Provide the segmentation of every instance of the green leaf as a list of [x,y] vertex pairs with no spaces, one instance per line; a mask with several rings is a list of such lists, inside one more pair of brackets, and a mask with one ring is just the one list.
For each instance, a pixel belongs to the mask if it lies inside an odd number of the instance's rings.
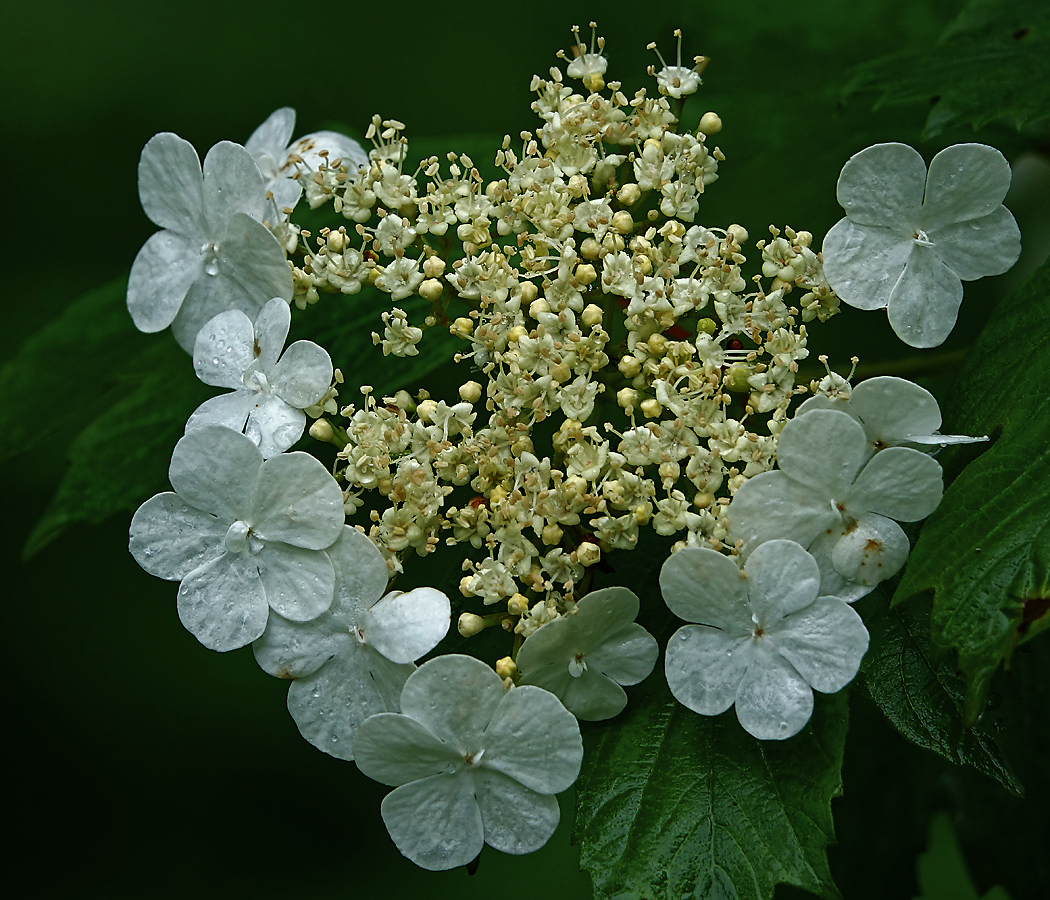
[[[930,824],[928,849],[919,856],[916,866],[921,895],[917,900],[981,900],[970,874],[948,814],[943,812],[935,815]],[[1010,900],[1010,896],[1003,887],[995,886],[985,894],[983,900]]]
[[842,92],[845,97],[864,91],[878,91],[881,95],[875,107],[911,104],[933,104],[926,121],[924,137],[930,138],[949,128],[967,124],[977,130],[993,122],[1004,122],[1020,130],[1050,117],[1050,7],[1042,0],[970,0],[934,47],[916,47],[855,66]]
[[927,520],[893,600],[895,604],[926,590],[934,593],[931,634],[935,647],[955,650],[968,683],[963,719],[973,724],[983,709],[990,679],[1018,643],[1032,638],[1050,625],[1050,469],[1050,396],[1039,381],[1050,369],[1050,266],[1047,262],[1001,305],[967,357],[948,405],[948,432],[998,435],[991,447],[963,470],[947,490],[938,509]]
[[930,653],[929,609],[914,603],[890,610],[889,597],[883,589],[877,589],[857,603],[856,608],[862,615],[870,636],[870,646],[861,666],[861,682],[875,704],[899,733],[920,747],[931,751],[952,763],[970,766],[997,781],[1017,796],[1023,795],[1022,786],[1005,761],[994,738],[980,724],[968,729],[962,723],[962,710],[965,684],[955,669],[944,659],[935,662]]
[[777,882],[794,885],[830,899],[839,896],[828,869],[825,848],[835,839],[829,801],[841,792],[840,772],[848,718],[846,691],[829,697],[817,695],[814,716],[801,734],[782,742],[755,740],[740,727],[732,710],[718,717],[700,717],[672,699],[661,672],[656,672],[632,697],[625,712],[611,722],[586,726],[583,770],[577,784],[577,814],[574,837],[581,847],[581,864],[593,877],[597,897],[630,900],[645,898],[738,898],[742,900],[770,900]]

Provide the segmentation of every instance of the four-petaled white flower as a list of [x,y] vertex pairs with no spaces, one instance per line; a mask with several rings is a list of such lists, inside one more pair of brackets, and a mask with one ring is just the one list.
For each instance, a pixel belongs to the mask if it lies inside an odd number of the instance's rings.
[[241,146],[225,141],[217,144],[206,154],[203,169],[192,145],[170,132],[155,135],[143,148],[138,171],[140,200],[148,217],[163,230],[154,234],[138,252],[129,277],[127,304],[136,327],[145,332],[157,332],[169,326],[180,345],[191,353],[199,328],[220,312],[237,308],[253,317],[268,298],[279,297],[290,302],[293,292],[292,275],[280,244],[261,222],[267,204],[262,176],[250,153]]
[[910,550],[907,537],[896,521],[917,521],[931,514],[943,494],[941,466],[929,455],[907,447],[889,447],[875,454],[862,425],[847,413],[832,409],[818,409],[787,422],[777,440],[777,470],[750,477],[738,490],[727,511],[731,539],[743,539],[745,554],[769,539],[786,538],[799,543],[817,559],[822,575],[821,593],[852,601],[870,592],[873,586],[901,569]]
[[472,862],[486,843],[506,853],[525,854],[540,848],[554,832],[561,815],[555,794],[570,787],[578,775],[582,758],[582,741],[576,719],[553,694],[532,685],[505,690],[501,678],[482,661],[463,655],[444,655],[425,663],[408,678],[401,696],[401,713],[380,713],[366,720],[357,732],[353,750],[357,766],[370,778],[397,788],[385,797],[380,810],[389,833],[402,854],[426,870],[444,870]]
[[685,548],[673,554],[662,567],[659,584],[666,604],[677,616],[695,624],[683,626],[669,640],[664,665],[670,690],[678,702],[703,715],[718,715],[735,704],[737,718],[746,731],[760,740],[785,739],[797,734],[809,720],[813,707],[812,689],[828,694],[840,690],[854,678],[870,640],[859,614],[835,596],[818,596],[821,578],[816,561],[800,545],[788,540],[773,540],[758,546],[751,554],[742,570],[731,558],[708,548]]
[[1020,234],[1014,218],[1002,203],[1011,182],[1010,166],[1000,152],[991,147],[974,143],[953,145],[934,156],[928,174],[922,156],[906,144],[877,144],[854,155],[845,165],[838,180],[837,197],[848,215],[829,230],[822,247],[823,269],[827,281],[844,302],[864,310],[886,308],[891,327],[907,345],[925,348],[941,345],[954,326],[963,294],[961,282],[1003,273],[1015,263],[1020,253]]
[[987,436],[942,435],[938,433],[941,422],[941,414],[936,399],[922,387],[907,380],[891,376],[880,376],[868,379],[848,391],[840,391],[833,397],[819,394],[809,398],[798,408],[797,415],[820,409],[832,409],[846,412],[862,425],[873,451],[892,446],[938,447],[953,444],[980,442],[988,440]]
[[399,698],[406,679],[415,670],[414,661],[434,648],[449,630],[451,605],[444,593],[428,587],[385,594],[389,572],[381,552],[364,534],[346,525],[340,537],[327,551],[335,570],[335,595],[329,610],[310,622],[296,622],[271,614],[264,633],[252,646],[261,668],[277,677],[292,679],[286,705],[303,736],[316,747],[336,757],[352,760],[352,740],[360,724],[375,713],[400,711]]
[[344,524],[343,493],[323,464],[307,453],[289,453],[264,461],[258,447],[246,436],[220,426],[206,426],[190,432],[176,444],[168,473],[174,492],[158,494],[138,507],[130,527],[130,552],[148,573],[181,583],[177,600],[179,617],[186,628],[208,648],[224,652],[244,646],[262,635],[270,608],[289,619],[304,621],[320,616],[333,603],[334,569],[325,550],[338,539]]
[[245,433],[259,448],[265,459],[289,449],[301,436],[307,421],[303,409],[319,402],[328,390],[333,374],[332,360],[324,349],[311,341],[296,341],[280,356],[289,329],[291,317],[289,304],[280,298],[274,298],[263,307],[254,323],[240,310],[231,310],[212,318],[199,332],[194,348],[194,367],[199,378],[207,384],[234,390],[205,401],[191,416],[186,425],[186,432],[205,425],[220,425]]
[[577,603],[575,612],[544,625],[527,638],[515,659],[522,676],[520,684],[533,684],[553,692],[579,720],[599,720],[614,717],[625,707],[628,698],[621,685],[635,685],[649,676],[660,653],[655,637],[634,621],[639,611],[639,600],[634,593],[624,587],[610,587],[587,594]]
[[[318,169],[323,159],[330,166],[337,160],[345,162],[351,169],[368,165],[368,155],[358,142],[337,132],[323,131],[312,133],[292,142],[296,114],[294,109],[285,107],[275,111],[254,131],[245,145],[257,164],[265,180],[265,190],[272,192],[274,205],[281,218],[287,218],[284,208],[294,208],[303,190],[297,176],[302,172],[309,173]],[[321,151],[327,151],[327,155],[322,158]]]

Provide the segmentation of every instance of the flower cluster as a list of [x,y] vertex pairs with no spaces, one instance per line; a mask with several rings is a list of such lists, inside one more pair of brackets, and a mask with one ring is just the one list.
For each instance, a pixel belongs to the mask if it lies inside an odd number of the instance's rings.
[[[595,590],[595,572],[657,535],[674,545],[659,578],[666,606],[688,622],[667,643],[664,670],[674,697],[700,715],[735,709],[742,726],[758,739],[789,739],[809,721],[815,691],[836,692],[854,677],[868,642],[861,616],[849,605],[904,566],[910,544],[899,524],[928,516],[941,498],[941,469],[930,450],[970,438],[941,434],[938,404],[924,389],[898,378],[804,380],[812,329],[839,312],[839,298],[869,308],[888,304],[896,330],[924,346],[946,333],[943,312],[918,312],[916,280],[935,272],[934,307],[953,290],[947,282],[1003,267],[1012,251],[999,167],[995,189],[974,187],[995,151],[970,145],[931,165],[925,205],[893,218],[915,182],[914,159],[894,192],[878,170],[908,153],[872,148],[849,162],[839,185],[848,216],[815,252],[810,232],[776,228],[752,246],[739,224],[701,224],[703,195],[718,179],[720,118],[707,111],[692,130],[681,127],[685,99],[698,90],[706,58],[676,64],[650,67],[656,93],[609,81],[603,41],[593,25],[589,47],[575,28],[571,59],[531,82],[538,126],[495,149],[492,181],[462,152],[424,159],[412,170],[405,124],[375,115],[365,134],[370,150],[332,131],[293,140],[294,111],[279,109],[242,146],[221,142],[204,159],[176,135],[158,134],[143,151],[138,182],[145,211],[160,228],[135,260],[127,295],[132,318],[146,332],[171,327],[202,382],[228,390],[195,410],[170,462],[172,490],[144,502],[131,523],[131,553],[149,573],[179,582],[179,618],[206,647],[224,652],[251,644],[260,667],[291,682],[287,705],[302,735],[315,746],[395,788],[382,804],[383,819],[400,851],[426,869],[444,869],[473,861],[485,843],[509,853],[528,853],[547,841],[559,820],[555,794],[573,784],[583,757],[577,721],[614,718],[659,660],[659,642],[637,620],[647,600],[620,584]],[[374,352],[400,359],[443,351],[462,374],[455,396],[437,397],[413,384],[340,402],[343,373],[317,343],[287,340],[292,316],[364,291],[391,295],[372,316]],[[391,591],[408,558],[447,554],[461,567],[459,633],[468,638],[491,626],[505,631],[506,654],[490,663],[456,654],[430,658],[450,627],[452,603],[435,587]],[[294,445],[308,434],[336,449],[332,470]],[[314,234],[295,221],[302,202],[331,218]]]

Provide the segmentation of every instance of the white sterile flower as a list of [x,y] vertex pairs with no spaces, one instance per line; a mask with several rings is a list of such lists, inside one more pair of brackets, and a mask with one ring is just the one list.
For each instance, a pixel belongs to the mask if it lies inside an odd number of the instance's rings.
[[291,447],[302,435],[306,420],[304,409],[317,403],[324,397],[331,383],[334,367],[325,349],[310,341],[296,341],[279,357],[289,330],[291,316],[289,304],[275,297],[261,309],[254,325],[244,313],[238,310],[227,311],[210,320],[198,334],[194,349],[194,368],[202,381],[213,386],[231,388],[233,392],[223,394],[206,401],[191,415],[186,425],[186,431],[206,425],[220,425],[245,433],[259,448],[264,458],[275,456]]
[[818,409],[787,422],[779,435],[776,451],[779,469],[750,477],[737,491],[727,511],[731,539],[743,539],[745,555],[763,542],[778,538],[792,539],[810,551],[820,564],[822,576],[821,592],[851,601],[865,595],[876,584],[898,571],[910,553],[908,539],[896,521],[917,521],[929,515],[939,503],[942,492],[941,466],[929,455],[907,447],[889,447],[874,455],[862,425],[844,411]]
[[974,143],[954,145],[936,154],[927,173],[921,154],[905,144],[875,144],[850,158],[838,179],[837,196],[847,215],[828,232],[822,247],[824,273],[830,286],[843,301],[862,310],[886,308],[891,326],[904,342],[917,348],[941,345],[954,326],[963,293],[961,282],[1006,272],[1020,254],[1020,235],[1015,220],[1002,203],[1011,181],[1010,166],[1000,152],[989,146]]
[[258,448],[248,437],[224,427],[207,426],[191,431],[176,444],[168,473],[174,492],[158,494],[137,509],[130,527],[130,552],[150,575],[181,582],[177,600],[179,617],[186,628],[208,648],[225,652],[255,641],[265,629],[270,608],[286,618],[304,622],[323,614],[333,602],[334,568],[325,550],[339,538],[344,522],[342,490],[321,462],[306,453],[289,453],[264,461]]
[[538,629],[523,644],[516,659],[522,684],[533,684],[553,692],[578,719],[599,720],[614,717],[626,706],[627,696],[621,686],[635,684],[648,677],[660,653],[655,638],[634,621],[639,611],[639,601],[634,593],[624,587],[611,587],[589,593],[578,602],[574,614],[564,616]]
[[718,715],[735,704],[737,718],[746,731],[761,740],[786,739],[798,733],[809,720],[813,707],[812,689],[828,694],[840,690],[854,678],[870,639],[860,616],[837,596],[818,596],[821,579],[816,561],[797,544],[787,540],[773,540],[756,548],[742,570],[731,558],[710,549],[689,547],[672,554],[661,569],[660,586],[665,602],[674,614],[694,624],[679,628],[666,646],[665,669],[670,690],[679,703],[702,715]]
[[[284,218],[283,208],[294,208],[302,192],[302,188],[297,177],[301,171],[314,172],[324,159],[329,166],[339,159],[346,163],[351,170],[369,165],[367,154],[358,142],[344,135],[330,131],[315,132],[291,142],[296,116],[294,108],[285,107],[275,111],[256,129],[244,146],[252,155],[266,181],[266,190],[273,193],[276,208]],[[320,155],[322,151],[328,151],[326,158]]]
[[431,588],[385,593],[389,574],[383,555],[367,536],[348,526],[344,526],[340,537],[327,551],[335,570],[335,597],[329,610],[310,622],[296,622],[272,614],[263,635],[252,645],[259,666],[276,677],[294,679],[289,688],[287,706],[302,735],[317,748],[342,759],[352,759],[352,739],[361,723],[375,713],[400,711],[399,698],[406,679],[415,670],[414,661],[434,648],[449,630],[450,602],[442,592]]
[[578,776],[583,752],[578,723],[553,694],[532,685],[505,690],[500,676],[482,662],[469,656],[447,655],[428,661],[409,677],[400,698],[402,714],[382,713],[371,717],[358,729],[353,748],[357,766],[371,779],[398,787],[382,800],[383,821],[401,853],[426,870],[446,870],[469,863],[477,857],[485,843],[505,853],[524,854],[538,849],[552,836],[561,815],[555,794],[568,788]]
[[874,450],[892,446],[916,445],[934,447],[952,444],[979,442],[988,440],[987,436],[940,435],[937,430],[941,424],[941,415],[936,399],[922,387],[907,380],[891,376],[880,376],[868,379],[847,392],[839,392],[834,398],[823,395],[816,395],[806,400],[798,409],[797,415],[820,409],[834,409],[848,413],[864,427],[865,433]]
[[163,230],[153,235],[139,251],[129,275],[127,305],[138,330],[155,333],[169,326],[180,345],[191,353],[199,328],[220,312],[236,308],[253,317],[268,298],[278,297],[290,302],[293,292],[292,274],[279,242],[261,223],[267,207],[264,180],[250,153],[239,145],[222,141],[210,149],[202,167],[193,146],[173,133],[155,135],[142,150],[138,172],[140,198],[146,215]]

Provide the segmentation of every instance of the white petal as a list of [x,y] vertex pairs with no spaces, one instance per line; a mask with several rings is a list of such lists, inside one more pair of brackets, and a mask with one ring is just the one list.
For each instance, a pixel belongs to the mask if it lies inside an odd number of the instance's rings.
[[250,557],[226,553],[195,570],[183,580],[178,593],[177,604],[179,617],[184,626],[203,644],[210,649],[223,652],[243,647],[258,638],[266,627],[268,608],[257,569]]
[[665,561],[660,574],[660,588],[665,602],[674,614],[688,621],[701,623],[741,635],[750,631],[750,611],[747,604],[747,589],[745,577],[738,565],[725,555],[707,548],[685,548],[674,553]]
[[845,524],[836,529],[830,529],[819,536],[810,546],[807,551],[817,561],[821,574],[820,596],[832,596],[851,604],[870,593],[874,587],[851,581],[842,575],[835,567],[832,560],[833,552],[839,541],[845,533]]
[[193,283],[202,273],[200,243],[166,230],[152,235],[139,251],[133,263],[128,282],[127,305],[135,325],[141,332],[153,333],[161,330],[172,323]]
[[214,239],[222,234],[230,217],[237,213],[243,213],[258,221],[262,218],[265,208],[265,181],[251,154],[242,146],[228,141],[223,141],[214,145],[207,154],[203,166],[203,196],[205,216],[209,229],[208,235]]
[[275,215],[281,222],[287,219],[286,209],[294,209],[302,195],[303,191],[302,185],[297,181],[290,178],[278,177],[268,183],[268,191],[273,194],[273,198],[267,200],[266,213],[263,219],[263,224],[270,224]]
[[[438,774],[450,773],[466,766],[464,758],[435,736],[423,725],[411,717],[391,712],[377,712],[367,724],[358,728],[354,743],[354,757],[360,770],[368,777],[383,784],[396,786]],[[331,678],[332,687],[338,688],[340,676],[338,672]],[[361,678],[355,672],[345,680],[355,684]],[[400,667],[411,671],[412,667]],[[379,656],[368,650],[371,655]]]
[[916,243],[904,272],[892,292],[887,307],[889,322],[895,333],[909,346],[924,348],[939,346],[947,337],[955,325],[963,294],[962,284],[958,276],[941,261],[936,247],[925,247]]
[[248,518],[255,498],[256,482],[263,459],[254,444],[244,436],[227,428],[216,426],[205,426],[190,431],[176,444],[169,468],[169,479],[175,491],[190,505],[215,515],[230,523]]
[[655,638],[643,627],[636,623],[629,623],[616,633],[607,637],[586,656],[588,667],[597,670],[620,685],[632,685],[641,682],[652,672],[659,655],[659,646]]
[[738,489],[727,511],[731,538],[745,540],[744,552],[748,553],[763,542],[780,538],[793,540],[805,548],[823,531],[837,523],[838,518],[832,510],[829,499],[794,480],[782,471],[771,471],[752,477]]
[[383,556],[373,542],[364,534],[349,526],[344,526],[337,541],[326,550],[334,566],[336,579],[335,598],[331,612],[348,625],[357,625],[364,609],[373,604],[386,592],[389,575]]
[[926,167],[921,155],[911,147],[900,143],[885,143],[872,146],[854,155],[844,166],[837,183],[837,198],[851,220],[859,224],[906,229],[918,220],[926,181]]
[[823,270],[828,283],[844,302],[858,309],[871,310],[883,308],[888,304],[892,291],[904,272],[914,241],[889,229],[859,225],[847,218],[839,221],[828,233],[822,246]]
[[272,160],[279,161],[291,140],[294,129],[296,114],[294,109],[290,107],[284,107],[274,111],[252,134],[245,144],[245,148],[254,156],[264,153],[270,156]]
[[253,528],[264,541],[279,541],[312,550],[322,550],[332,545],[340,536],[345,520],[342,491],[324,465],[307,453],[295,452],[266,459],[259,468],[259,484],[252,519]]
[[870,511],[900,521],[917,521],[929,515],[937,506],[941,499],[943,488],[941,467],[937,461],[925,453],[905,447],[891,447],[877,453],[860,474],[845,503],[849,512],[855,516]]
[[251,392],[242,390],[225,393],[209,399],[202,404],[190,415],[185,427],[187,433],[191,430],[209,425],[220,426],[239,432],[243,430],[254,399]]
[[638,596],[628,589],[617,585],[592,592],[584,596],[577,604],[575,613],[572,618],[578,632],[587,636],[588,651],[598,647],[611,637],[617,635],[637,617],[640,608]]
[[513,779],[494,771],[481,768],[474,772],[475,794],[481,813],[486,843],[504,853],[519,855],[533,852],[543,846],[556,830],[560,817],[559,801],[553,796],[540,794],[525,787]]
[[403,712],[423,724],[437,737],[464,753],[476,753],[481,747],[481,737],[505,694],[502,681],[492,668],[472,657],[450,654],[432,659],[419,668],[407,681],[400,700]]
[[851,416],[839,410],[815,410],[805,415],[789,420],[782,429],[776,448],[778,467],[793,480],[809,488],[818,500],[838,498],[845,494],[870,455],[870,448],[862,426]]
[[289,303],[277,296],[266,302],[261,308],[254,323],[255,344],[258,351],[257,356],[263,371],[268,374],[274,369],[288,334],[291,320],[291,312]]
[[286,679],[297,679],[312,674],[335,655],[346,652],[346,645],[350,642],[358,643],[331,614],[327,613],[307,622],[293,622],[271,611],[264,634],[253,643],[253,651],[257,662],[264,671],[276,677]]
[[171,132],[156,135],[147,142],[140,157],[138,172],[139,195],[145,213],[156,225],[196,239],[205,234],[203,207],[203,180],[199,158],[191,144]]
[[[834,568],[842,576],[852,582],[873,586],[897,573],[904,566],[910,551],[910,545],[907,537],[897,523],[880,515],[870,513],[861,517],[835,544],[831,557]],[[850,598],[840,597],[849,602]]]
[[239,310],[229,310],[218,315],[207,322],[196,337],[193,351],[194,367],[199,379],[206,384],[236,390],[244,387],[243,376],[255,357],[253,350],[254,330],[251,319]]
[[512,688],[503,698],[485,731],[482,744],[485,752],[480,765],[500,771],[539,793],[554,794],[568,788],[578,777],[583,753],[582,740],[576,719],[553,694],[538,687],[528,685]]
[[890,376],[881,376],[866,380],[853,389],[849,403],[852,411],[861,420],[870,441],[884,444],[908,439],[909,435],[930,435],[940,427],[941,415],[936,399],[922,387],[907,380]]
[[474,794],[473,779],[462,775],[436,775],[397,788],[384,798],[381,808],[383,818],[391,837],[401,853],[422,868],[432,871],[441,871],[468,864],[479,855],[485,843],[481,816]]
[[142,504],[134,514],[130,528],[129,550],[141,567],[154,576],[179,582],[194,570],[223,552],[223,539],[230,524],[208,513],[189,506],[176,494],[168,492],[156,495]]
[[753,640],[749,637],[735,637],[706,626],[687,625],[677,631],[668,642],[665,655],[665,673],[672,695],[687,708],[702,715],[716,715],[723,712],[732,705],[751,658]]
[[275,296],[289,301],[292,293],[292,277],[282,249],[275,238],[264,226],[245,215],[238,213],[231,217],[220,243],[213,269],[215,274],[203,271],[193,284],[172,324],[172,331],[180,345],[192,352],[197,333],[213,316],[230,309],[240,309],[251,318],[255,317],[264,303]]
[[929,230],[929,239],[934,242],[938,254],[942,260],[960,279],[968,281],[1005,272],[1018,260],[1021,248],[1020,234],[1016,221],[1008,209],[1001,207],[984,217]]
[[258,446],[265,460],[278,455],[294,445],[301,437],[305,428],[306,417],[302,410],[293,408],[281,399],[270,395],[254,394],[254,402],[249,412],[245,430],[246,435]]
[[[337,158],[347,163],[352,174],[355,167],[364,167],[368,165],[367,154],[359,143],[345,135],[331,131],[321,131],[303,136],[287,149],[289,155],[296,154],[302,157],[304,163],[311,171],[319,168],[322,158],[319,154],[324,150],[328,150],[327,162],[331,166]],[[289,165],[284,171],[291,170],[293,166]]]
[[812,687],[785,659],[763,647],[760,652],[756,652],[754,660],[740,685],[735,702],[737,717],[744,729],[754,737],[764,740],[782,740],[797,734],[809,720],[813,709]]
[[835,597],[821,597],[805,609],[787,618],[775,636],[775,644],[780,653],[809,684],[812,688],[825,693],[837,692],[854,678],[869,643],[869,636],[861,618],[852,607]]
[[745,565],[749,600],[764,627],[772,627],[774,622],[812,603],[817,597],[820,584],[820,573],[816,560],[797,543],[787,540],[772,540],[759,545],[750,555]]
[[560,668],[566,677],[552,678],[549,683],[524,678],[521,683],[533,684],[555,695],[567,710],[579,720],[598,721],[611,718],[619,714],[626,706],[627,696],[623,688],[604,675],[589,663],[577,678],[570,675],[566,664]]
[[1009,164],[1000,152],[992,147],[977,143],[967,143],[950,146],[938,153],[931,162],[926,186],[921,225],[927,229],[981,218],[994,212],[1002,203],[1010,186],[1011,172]]
[[447,633],[450,625],[450,602],[446,595],[434,588],[422,587],[406,593],[392,592],[381,599],[365,613],[362,625],[367,642],[388,659],[398,663],[413,662],[433,649]]
[[[343,646],[342,653],[325,664],[310,676],[294,681],[289,688],[287,706],[302,736],[317,748],[337,758],[348,760],[354,759],[355,737],[361,725],[371,716],[396,711],[397,691],[415,668],[411,666],[396,666],[355,641]],[[427,749],[418,736],[410,750],[419,757],[423,757]],[[447,763],[451,754],[431,736],[429,741],[443,751],[442,762]],[[374,678],[372,668],[384,668],[382,689]],[[414,778],[445,770],[436,766]],[[385,690],[392,677],[394,681],[392,692]]]
[[308,621],[316,618],[331,607],[334,588],[334,571],[327,554],[322,550],[309,550],[278,542],[268,542],[255,556],[269,606],[281,615],[294,621]]
[[333,366],[329,353],[313,342],[304,340],[293,343],[285,352],[273,371],[272,386],[275,393],[290,405],[301,409],[316,403],[324,396],[332,382]]

